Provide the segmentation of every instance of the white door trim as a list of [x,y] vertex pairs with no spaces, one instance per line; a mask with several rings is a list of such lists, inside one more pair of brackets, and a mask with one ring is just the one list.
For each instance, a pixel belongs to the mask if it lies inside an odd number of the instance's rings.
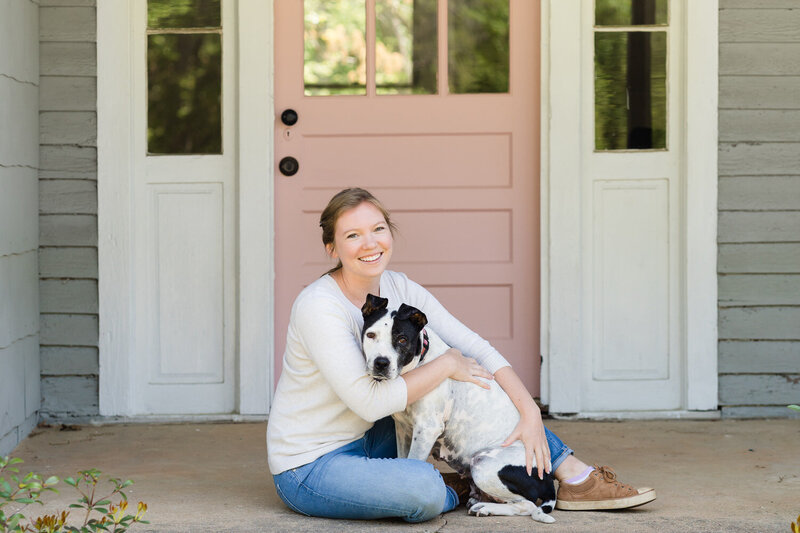
[[[238,35],[239,144],[238,149],[238,264],[238,413],[243,414],[268,414],[274,379],[273,326],[274,231],[273,214],[273,134],[272,1],[239,0],[237,5]],[[130,272],[132,237],[131,202],[133,171],[133,122],[132,21],[135,0],[121,0],[97,3],[98,219],[99,351],[99,409],[102,416],[129,416],[133,414],[132,369],[138,359],[131,349],[134,319],[132,312],[135,293]]]
[[[542,165],[541,169],[542,257],[542,399],[554,413],[579,413],[581,409],[580,374],[583,323],[581,295],[581,172],[581,43],[587,36],[581,33],[582,0],[542,0]],[[685,410],[709,410],[717,408],[717,216],[718,0],[695,2],[682,0],[686,35],[686,55],[683,61],[686,82],[683,94],[685,106],[685,200],[684,207],[685,256],[684,318],[686,369]]]

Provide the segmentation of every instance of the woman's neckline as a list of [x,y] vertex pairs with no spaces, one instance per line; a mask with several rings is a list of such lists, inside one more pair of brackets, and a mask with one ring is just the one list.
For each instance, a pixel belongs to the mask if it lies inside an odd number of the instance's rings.
[[[356,309],[360,311],[362,305],[364,304],[358,305],[351,300],[345,292],[341,286],[338,281],[333,275],[333,273],[325,274],[330,280],[336,288],[341,296],[345,300]],[[381,296],[381,293],[383,293],[383,274],[382,272],[379,281],[379,294],[376,296]]]

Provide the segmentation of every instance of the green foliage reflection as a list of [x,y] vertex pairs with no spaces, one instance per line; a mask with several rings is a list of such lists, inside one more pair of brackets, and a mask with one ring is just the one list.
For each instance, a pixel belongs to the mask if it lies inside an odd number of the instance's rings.
[[642,149],[666,149],[666,123],[667,119],[666,90],[666,32],[620,32],[608,33],[596,32],[595,37],[595,147],[598,150]]
[[304,0],[304,78],[306,95],[348,94],[366,94],[366,39],[365,35],[366,17],[364,0],[340,0],[333,2],[326,0]]
[[509,80],[509,0],[449,0],[448,5],[448,48],[449,60],[448,65],[449,87],[451,93],[508,93]]
[[147,60],[148,68],[148,152],[155,154],[218,154],[222,152],[221,115],[221,56],[221,35],[217,33],[203,34],[157,34],[148,36]]
[[666,25],[668,21],[668,0],[596,0],[595,7],[595,25],[600,26],[656,25]]
[[148,0],[148,27],[152,29],[159,28],[221,28],[221,21],[220,0]]
[[437,90],[437,0],[376,0],[376,85],[378,94],[435,94]]

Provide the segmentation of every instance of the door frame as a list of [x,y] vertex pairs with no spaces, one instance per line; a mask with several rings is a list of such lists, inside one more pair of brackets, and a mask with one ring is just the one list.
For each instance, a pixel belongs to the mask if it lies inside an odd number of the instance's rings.
[[[273,77],[272,53],[273,31],[273,0],[236,0],[237,36],[238,145],[237,246],[238,251],[237,340],[237,413],[244,415],[263,415],[268,413],[274,384],[273,313],[274,250]],[[133,166],[133,89],[136,85],[132,68],[133,24],[136,0],[119,0],[112,2],[97,2],[97,108],[99,345],[99,413],[104,416],[133,416],[133,367],[137,362],[137,354],[132,353],[133,300],[137,290],[133,285],[131,271],[133,221],[131,217]]]
[[[581,315],[581,188],[581,108],[574,103],[581,102],[581,42],[588,36],[582,34],[582,0],[542,0],[542,141],[541,148],[542,278],[542,400],[553,413],[581,414],[581,391],[576,382],[582,359],[582,323],[588,318]],[[685,185],[683,211],[684,254],[683,319],[685,366],[684,406],[686,411],[716,410],[718,382],[717,363],[717,249],[718,31],[718,0],[701,2],[683,1],[685,49],[682,65],[684,81],[685,160],[682,164]]]

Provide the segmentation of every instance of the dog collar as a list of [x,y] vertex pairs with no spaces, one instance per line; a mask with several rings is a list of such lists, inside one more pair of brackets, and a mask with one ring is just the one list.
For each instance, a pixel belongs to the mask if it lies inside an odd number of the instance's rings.
[[424,328],[422,331],[422,348],[420,356],[420,362],[423,360],[429,348],[429,338],[426,330]]

